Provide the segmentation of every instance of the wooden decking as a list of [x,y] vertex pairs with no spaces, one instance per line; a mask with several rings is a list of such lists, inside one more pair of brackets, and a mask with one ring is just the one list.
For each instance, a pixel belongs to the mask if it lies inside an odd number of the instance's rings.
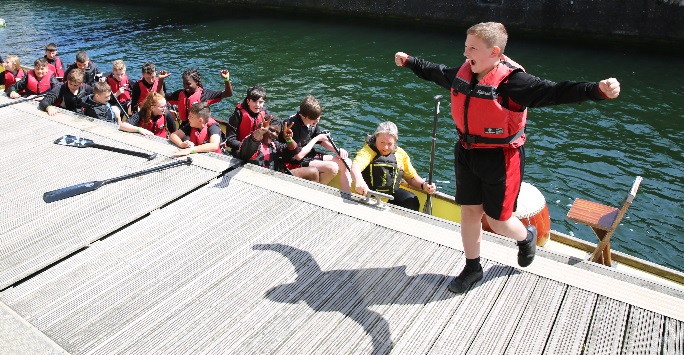
[[[211,155],[193,155],[193,165],[104,186],[94,192],[50,204],[42,202],[42,192],[83,182],[113,177],[166,162],[175,149],[163,141],[116,131],[112,126],[65,114],[49,118],[29,102],[0,109],[2,184],[0,236],[0,353],[219,353],[329,354],[333,353],[538,354],[682,354],[684,350],[684,290],[636,278],[599,265],[540,250],[534,263],[526,269],[517,268],[514,243],[488,234],[482,242],[485,278],[466,294],[456,295],[445,289],[464,264],[458,224],[399,209],[381,210],[356,202],[332,189]],[[107,144],[159,153],[154,161],[104,151],[58,146],[52,142],[63,134],[81,135]]]

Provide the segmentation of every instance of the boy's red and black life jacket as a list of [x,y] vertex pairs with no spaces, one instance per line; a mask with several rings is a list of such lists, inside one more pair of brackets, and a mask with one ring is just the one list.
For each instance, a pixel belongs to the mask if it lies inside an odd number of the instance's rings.
[[4,80],[5,90],[7,92],[9,92],[9,87],[16,83],[18,81],[25,76],[25,71],[21,68],[19,68],[17,72],[16,76],[10,72],[6,70],[3,72],[4,76]]
[[236,108],[241,113],[241,119],[240,124],[237,130],[237,140],[242,141],[246,137],[255,131],[261,125],[265,118],[266,112],[263,110],[257,114],[255,119],[251,114],[249,110],[243,106],[244,102],[237,105]]
[[[48,62],[48,68],[54,73],[57,78],[63,78],[64,76],[64,69],[63,64],[61,60],[57,55],[53,60],[54,64],[50,63],[49,59]],[[44,57],[47,59],[47,56]]]
[[150,93],[150,92],[154,92],[157,91],[158,85],[158,80],[159,79],[155,78],[151,87],[152,88],[149,88],[145,85],[144,80],[142,77],[138,82],[138,86],[140,91],[140,94],[138,100],[138,105],[141,106],[145,99]]
[[[107,77],[107,81],[112,91],[112,94],[120,90],[121,87],[127,87],[129,83],[128,75],[125,75],[121,81],[117,81],[111,72]],[[122,104],[129,101],[131,97],[129,90],[124,90],[124,92],[118,96],[118,100]]]
[[[202,145],[200,144],[208,143],[210,138],[208,134],[209,126],[214,125],[219,125],[214,119],[210,117],[207,124],[205,125],[203,129],[199,130],[196,128],[192,127],[189,136],[189,140],[195,144],[195,146]],[[219,143],[219,146],[215,152],[218,153],[222,153]]]
[[451,89],[451,110],[461,143],[466,149],[479,148],[493,148],[506,147],[515,148],[523,145],[526,139],[524,132],[527,114],[527,109],[509,100],[505,102],[497,93],[498,86],[507,80],[512,73],[525,70],[521,66],[503,55],[501,62],[481,79],[472,89],[471,82],[473,74],[469,60],[463,64],[457,74]]
[[51,88],[51,79],[54,74],[55,73],[50,70],[39,80],[36,78],[34,69],[27,72],[27,79],[26,94],[33,95],[41,94],[50,90]]

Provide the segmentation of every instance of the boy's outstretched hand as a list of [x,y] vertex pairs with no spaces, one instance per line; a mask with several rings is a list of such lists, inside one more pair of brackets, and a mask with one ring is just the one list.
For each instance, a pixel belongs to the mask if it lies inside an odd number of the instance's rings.
[[397,52],[395,55],[395,64],[398,66],[405,66],[407,59],[408,61],[409,55],[403,52]]
[[170,76],[172,74],[164,70],[160,70],[162,71],[159,71],[158,76],[159,79],[164,79]]
[[609,99],[613,99],[618,97],[620,92],[620,85],[619,81],[615,78],[609,78],[599,82],[599,88],[604,95]]

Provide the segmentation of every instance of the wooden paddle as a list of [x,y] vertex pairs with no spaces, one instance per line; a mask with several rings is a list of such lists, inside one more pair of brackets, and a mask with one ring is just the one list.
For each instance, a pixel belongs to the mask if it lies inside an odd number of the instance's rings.
[[158,155],[155,153],[151,154],[119,148],[98,144],[89,139],[78,137],[71,135],[66,135],[61,137],[54,141],[55,144],[70,146],[81,148],[91,147],[101,149],[107,150],[130,155],[146,158],[146,159],[150,160],[154,159]]
[[166,169],[182,165],[188,165],[192,163],[192,159],[188,157],[187,159],[173,162],[148,169],[136,172],[122,176],[100,181],[93,181],[79,184],[43,193],[43,199],[46,203],[50,203],[72,197],[77,195],[96,190],[106,184],[112,183]]
[[[428,180],[428,184],[432,184],[433,180],[435,153],[436,138],[438,121],[438,116],[440,109],[440,101],[442,98],[441,94],[434,97],[435,103],[434,121],[433,128],[432,139],[431,154],[429,172]],[[424,213],[432,215],[432,207],[431,194],[426,193],[426,201],[423,210]]]

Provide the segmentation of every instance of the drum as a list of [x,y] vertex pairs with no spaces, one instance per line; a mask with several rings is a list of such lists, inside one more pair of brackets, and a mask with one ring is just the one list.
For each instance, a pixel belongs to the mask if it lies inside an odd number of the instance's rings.
[[[544,246],[550,237],[550,218],[548,209],[543,194],[534,186],[526,182],[522,182],[520,191],[517,202],[517,208],[513,215],[519,219],[525,226],[534,225],[538,231],[537,242],[537,246]],[[481,223],[483,230],[493,232],[489,226],[484,215]]]

